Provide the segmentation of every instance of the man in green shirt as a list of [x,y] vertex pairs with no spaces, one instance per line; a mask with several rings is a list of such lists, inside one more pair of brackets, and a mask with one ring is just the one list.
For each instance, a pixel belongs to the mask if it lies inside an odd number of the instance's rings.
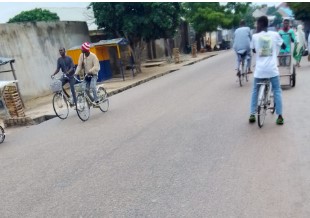
[[279,55],[285,55],[290,56],[285,58],[283,56],[280,61],[280,65],[284,65],[285,66],[290,65],[291,51],[291,41],[293,44],[296,40],[294,31],[289,27],[289,21],[288,19],[284,19],[283,24],[283,29],[279,30],[279,34],[280,34],[283,40],[286,47],[285,49],[281,49]]

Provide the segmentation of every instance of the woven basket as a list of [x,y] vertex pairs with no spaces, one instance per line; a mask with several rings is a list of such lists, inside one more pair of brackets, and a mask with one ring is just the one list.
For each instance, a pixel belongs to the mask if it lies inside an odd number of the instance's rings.
[[56,79],[52,81],[50,85],[52,91],[55,92],[60,92],[62,89],[62,82],[60,80],[56,80]]
[[86,83],[84,82],[76,84],[74,86],[76,92],[84,92],[86,89]]

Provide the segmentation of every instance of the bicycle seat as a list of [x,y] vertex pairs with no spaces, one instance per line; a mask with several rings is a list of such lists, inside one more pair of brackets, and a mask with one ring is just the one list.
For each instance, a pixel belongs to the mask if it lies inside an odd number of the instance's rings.
[[258,82],[256,83],[259,85],[266,85],[270,84],[270,79],[266,78],[265,78],[263,79],[262,79]]
[[238,50],[237,52],[241,57],[245,57],[247,54],[247,50],[243,49],[242,50]]

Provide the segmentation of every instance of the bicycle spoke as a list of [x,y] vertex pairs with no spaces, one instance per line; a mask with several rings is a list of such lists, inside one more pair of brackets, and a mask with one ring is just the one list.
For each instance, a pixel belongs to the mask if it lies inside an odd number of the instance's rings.
[[53,108],[56,115],[61,119],[66,119],[68,117],[69,111],[68,104],[64,97],[62,93],[55,93],[54,97],[53,98]]
[[108,111],[109,105],[109,101],[106,90],[103,87],[99,87],[97,92],[99,100],[99,107],[102,112],[104,112]]
[[0,143],[2,143],[4,141],[5,137],[5,132],[2,126],[0,126]]
[[90,113],[90,109],[87,99],[86,101],[86,97],[82,94],[79,94],[77,97],[77,106],[76,110],[79,118],[83,121],[85,121],[89,119]]

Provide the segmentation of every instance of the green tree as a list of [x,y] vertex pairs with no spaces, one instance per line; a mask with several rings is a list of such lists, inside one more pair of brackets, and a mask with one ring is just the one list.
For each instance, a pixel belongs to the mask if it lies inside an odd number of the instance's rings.
[[232,21],[232,14],[225,14],[225,8],[218,3],[220,2],[210,2],[212,3],[204,2],[187,2],[183,4],[185,16],[187,20],[192,26],[196,32],[196,40],[198,50],[201,46],[202,36],[207,32],[216,31],[219,26],[229,26]]
[[225,12],[232,16],[232,21],[228,28],[234,28],[234,29],[239,27],[239,24],[241,19],[244,19],[249,27],[252,28],[254,27],[254,23],[255,21],[252,15],[255,9],[254,10],[250,3],[230,2],[228,2],[225,7]]
[[274,23],[273,21],[273,26],[278,27],[276,28],[280,28],[281,25],[283,21],[283,17],[282,16],[279,12],[275,12],[274,14],[275,16]]
[[276,27],[280,27],[281,24],[283,19],[281,14],[278,12],[277,11],[276,7],[275,6],[269,7],[268,8],[267,13],[265,14],[275,16],[275,18],[272,24],[272,25]]
[[244,20],[246,21],[247,26],[249,26],[252,30],[255,26],[255,18],[253,16],[254,11],[256,10],[257,6],[250,5],[244,16]]
[[58,15],[55,13],[53,13],[48,10],[44,10],[40,8],[37,8],[32,10],[26,11],[22,11],[21,13],[10,19],[9,19],[8,23],[25,22],[45,21],[58,21],[59,19]]
[[274,6],[270,7],[268,7],[266,14],[269,15],[274,15],[277,11],[276,7]]
[[111,2],[113,3],[105,2],[93,2],[89,5],[93,7],[94,14],[98,28],[103,28],[104,30],[111,38],[116,37],[125,37],[130,41],[138,72],[141,72],[141,56],[143,48],[143,42],[146,41],[162,38],[168,38],[173,37],[180,22],[181,11],[181,7],[180,3],[174,2],[173,3],[167,2]]
[[310,19],[310,3],[308,2],[287,2],[288,6],[291,8],[294,13],[295,17],[296,20],[309,21]]

